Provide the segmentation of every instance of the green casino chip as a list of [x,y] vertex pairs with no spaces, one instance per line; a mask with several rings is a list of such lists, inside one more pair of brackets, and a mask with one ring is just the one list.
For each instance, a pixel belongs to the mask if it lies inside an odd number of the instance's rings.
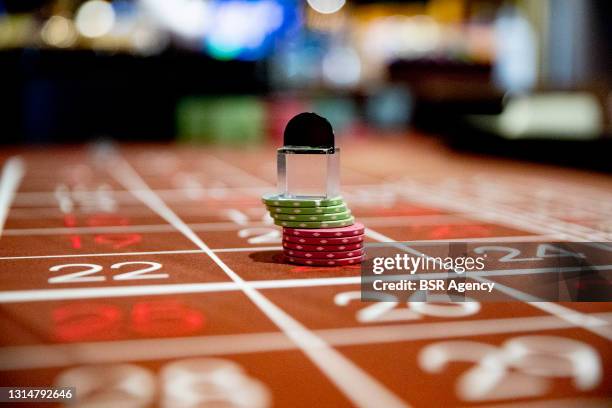
[[348,210],[346,204],[341,204],[341,205],[321,207],[300,207],[302,208],[283,207],[267,206],[268,211],[272,214],[325,214],[342,213]]
[[294,228],[329,228],[349,226],[354,224],[354,218],[352,216],[344,220],[326,221],[313,222],[303,221],[293,221],[275,220],[274,223],[280,226]]
[[343,200],[340,196],[328,199],[302,199],[282,197],[277,194],[266,194],[262,197],[262,201],[268,206],[283,207],[324,207],[335,206],[343,204]]
[[277,220],[292,221],[306,221],[310,222],[319,221],[342,221],[347,219],[351,217],[351,211],[346,211],[341,213],[323,214],[307,214],[303,215],[285,214],[272,214],[272,217]]

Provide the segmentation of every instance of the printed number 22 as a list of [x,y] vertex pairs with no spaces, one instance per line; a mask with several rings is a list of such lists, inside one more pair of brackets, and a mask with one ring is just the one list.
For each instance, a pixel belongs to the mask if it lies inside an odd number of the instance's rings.
[[[100,275],[95,275],[104,269],[101,265],[93,264],[78,264],[68,264],[56,265],[48,269],[52,272],[56,272],[66,268],[83,268],[83,270],[49,278],[47,282],[51,284],[64,283],[73,283],[96,282],[105,281],[107,277]],[[140,261],[122,262],[111,265],[111,269],[119,269],[128,265],[148,265],[147,267],[114,275],[112,279],[117,281],[128,280],[155,279],[164,279],[170,276],[166,273],[150,273],[158,270],[162,268],[162,264],[156,262]]]

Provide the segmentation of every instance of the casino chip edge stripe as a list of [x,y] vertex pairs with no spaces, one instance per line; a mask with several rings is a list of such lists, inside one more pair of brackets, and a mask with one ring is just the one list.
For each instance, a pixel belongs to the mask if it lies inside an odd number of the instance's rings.
[[358,265],[365,259],[366,255],[351,258],[337,259],[332,260],[320,259],[308,259],[293,257],[289,257],[286,255],[284,255],[285,258],[289,263],[306,266],[330,266],[328,267],[338,266]]
[[344,251],[303,251],[291,249],[284,249],[283,252],[285,256],[306,259],[343,259],[356,257],[365,255],[365,251],[362,247],[360,249]]
[[339,221],[349,219],[352,215],[351,211],[350,210],[340,213],[318,214],[303,214],[299,215],[295,214],[273,214],[272,218],[276,220],[287,221],[293,221],[318,222],[335,221]]
[[360,235],[347,237],[332,238],[324,237],[299,237],[288,235],[283,235],[283,240],[289,242],[300,244],[313,245],[338,245],[355,243],[364,242],[364,235]]
[[324,207],[342,205],[344,202],[341,196],[336,197],[329,199],[302,199],[294,198],[292,199],[280,196],[276,194],[263,194],[262,201],[266,206],[281,207]]
[[329,221],[312,222],[302,221],[296,221],[296,222],[280,220],[274,220],[274,224],[279,226],[288,227],[302,228],[317,229],[326,228],[343,227],[353,225],[354,221],[354,217],[352,216],[343,220]]
[[295,208],[293,207],[267,206],[266,207],[270,214],[299,214],[303,215],[310,214],[328,214],[341,213],[345,212],[349,210],[345,203],[340,205],[332,206],[304,207],[299,207]]
[[290,236],[314,238],[331,238],[350,237],[364,234],[365,230],[365,226],[358,222],[353,223],[355,224],[346,227],[328,228],[311,229],[283,227],[283,236]]
[[283,248],[287,249],[291,249],[301,251],[321,251],[325,252],[332,251],[347,251],[358,250],[364,248],[363,242],[350,243],[346,243],[337,245],[311,245],[286,241],[283,241],[282,244]]

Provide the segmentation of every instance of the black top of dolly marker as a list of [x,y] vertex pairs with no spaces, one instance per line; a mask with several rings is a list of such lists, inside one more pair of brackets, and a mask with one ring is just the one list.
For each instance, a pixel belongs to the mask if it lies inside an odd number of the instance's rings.
[[284,146],[322,147],[323,148],[335,148],[334,135],[332,127],[328,120],[312,112],[304,112],[295,116],[288,122],[284,131]]

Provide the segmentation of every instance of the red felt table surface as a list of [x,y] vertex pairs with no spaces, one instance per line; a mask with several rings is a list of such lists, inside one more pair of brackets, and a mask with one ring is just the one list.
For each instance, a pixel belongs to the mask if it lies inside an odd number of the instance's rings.
[[[259,401],[262,406],[418,406],[565,406],[610,405],[612,382],[612,303],[526,303],[509,295],[505,302],[484,303],[460,313],[430,308],[421,304],[360,302],[360,266],[319,267],[288,264],[283,258],[282,229],[273,225],[259,197],[275,190],[275,149],[244,150],[182,146],[130,145],[108,152],[90,146],[40,149],[3,149],[0,164],[4,169],[0,204],[7,211],[0,242],[0,386],[48,386],[78,379],[99,384],[82,398],[134,399],[145,405],[179,406],[185,397],[176,393],[182,386],[200,393],[212,387],[228,401]],[[449,152],[428,140],[382,139],[366,140],[342,146],[342,195],[358,221],[365,226],[364,248],[382,242],[492,241],[508,249],[520,241],[610,240],[612,178],[607,175]],[[507,266],[508,274],[495,279],[510,284],[538,267],[537,259]],[[550,354],[505,364],[514,350],[539,348],[543,342]],[[569,370],[575,354],[585,365],[575,371]],[[215,384],[214,373],[226,373]]]

